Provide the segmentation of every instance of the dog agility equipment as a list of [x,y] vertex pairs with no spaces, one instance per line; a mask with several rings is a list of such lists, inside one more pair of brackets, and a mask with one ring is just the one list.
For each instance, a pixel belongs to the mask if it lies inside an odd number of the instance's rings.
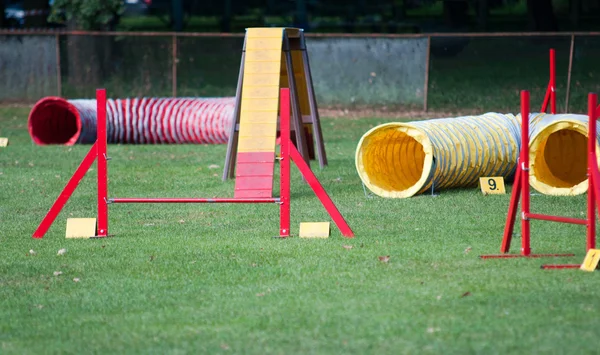
[[[302,174],[345,237],[354,237],[353,232],[291,140],[290,135],[290,93],[288,87],[280,90],[278,86],[267,86],[269,94],[277,99],[259,107],[250,117],[258,117],[262,119],[261,133],[271,133],[268,137],[256,138],[256,144],[249,138],[246,148],[238,151],[235,194],[233,198],[108,198],[106,126],[106,92],[103,88],[97,91],[97,106],[98,118],[97,139],[74,174],[34,233],[33,238],[42,238],[45,234],[85,174],[97,158],[98,162],[98,200],[97,237],[108,237],[108,204],[127,203],[274,203],[280,206],[280,237],[290,237],[290,160],[294,161]],[[275,156],[275,139],[277,128],[277,111],[278,103],[280,114],[279,129],[281,133],[280,182],[280,197],[272,197],[272,191],[268,191],[267,187],[272,185]],[[249,131],[247,138],[254,134]],[[242,127],[246,126],[243,119]],[[279,95],[273,94],[280,91]]]
[[[357,148],[355,160],[357,170],[362,181],[369,190],[382,197],[397,198],[411,197],[434,187],[437,189],[474,186],[482,176],[500,176],[511,180],[516,168],[521,141],[520,115],[515,116],[508,114],[488,113],[483,115],[410,122],[387,123],[373,128],[362,137]],[[527,123],[532,128],[530,132],[531,186],[541,193],[547,195],[576,195],[585,193],[587,186],[585,151],[587,138],[587,116],[571,114],[554,114],[531,114]]]
[[[290,96],[288,88],[283,88],[275,101],[270,102],[269,106],[261,106],[255,117],[263,116],[264,132],[270,132],[269,150],[264,142],[267,139],[256,139],[261,150],[253,152],[242,150],[238,153],[236,178],[235,197],[229,198],[108,198],[108,192],[106,126],[106,92],[103,88],[97,91],[97,108],[98,116],[97,139],[84,159],[34,233],[33,238],[42,238],[46,233],[85,174],[97,158],[97,184],[98,188],[97,237],[108,237],[108,205],[120,203],[272,203],[280,205],[280,237],[290,237],[290,160],[294,161],[302,174],[345,237],[353,237],[354,233],[292,142],[290,136]],[[280,197],[274,197],[267,193],[267,176],[272,182],[275,157],[275,139],[277,127],[277,111],[278,103],[280,108],[281,155],[280,162]],[[279,87],[269,87],[269,93],[279,92]]]
[[440,189],[452,187],[471,186],[477,183],[481,176],[502,176],[506,179],[510,178],[514,172],[518,155],[518,122],[516,116],[491,113],[483,115],[402,123],[388,123],[373,128],[362,137],[357,148],[355,160],[357,170],[362,181],[369,190],[382,197],[397,198],[410,197],[432,188]]
[[[107,99],[107,119],[108,143],[157,144],[223,144],[227,142],[232,121],[235,98],[135,98],[137,99]],[[96,100],[67,100],[57,97],[47,97],[37,102],[30,113],[28,121],[29,132],[33,141],[38,145],[55,144],[71,145],[93,143],[96,138],[96,105]]]
[[[597,127],[596,120],[600,112],[600,107],[597,102],[597,94],[588,94],[588,132],[586,161],[587,165],[588,184],[587,193],[587,218],[583,219],[532,213],[530,203],[530,173],[529,130],[529,91],[521,91],[521,109],[522,125],[520,161],[513,186],[509,208],[505,226],[500,255],[481,255],[482,259],[501,258],[574,256],[574,254],[532,254],[530,243],[530,220],[537,220],[586,225],[587,229],[587,235],[586,251],[595,248],[595,215],[597,206],[600,206],[600,174],[598,170],[597,153]],[[510,248],[519,200],[521,200],[521,239],[522,245],[520,254],[508,254]],[[580,268],[580,265],[566,264],[568,265],[543,265],[542,268],[553,269]]]
[[[249,132],[259,130],[262,123],[256,116],[257,105],[267,105],[274,100],[274,94],[269,91],[269,87],[288,87],[291,93],[292,127],[300,153],[308,165],[311,154],[309,145],[316,144],[316,154],[321,168],[327,165],[327,160],[312,80],[307,50],[303,30],[295,28],[250,28],[246,30],[237,88],[234,115],[234,120],[229,137],[222,180],[235,177],[235,163],[238,151],[248,146],[250,141],[257,142],[255,138],[248,137]],[[254,137],[260,136],[261,132],[254,132]],[[244,127],[243,121],[252,122]]]

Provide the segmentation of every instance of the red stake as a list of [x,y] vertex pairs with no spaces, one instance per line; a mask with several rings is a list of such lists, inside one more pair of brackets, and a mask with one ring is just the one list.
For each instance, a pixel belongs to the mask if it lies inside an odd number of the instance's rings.
[[501,253],[507,253],[509,252],[517,213],[519,201],[519,197],[521,192],[521,177],[522,171],[519,166],[517,166],[512,189],[511,198],[504,231],[502,244],[501,245]]
[[106,127],[107,123],[106,106],[107,108],[106,97],[106,89],[98,89],[96,94],[97,104],[97,138],[96,143],[97,151],[97,162],[98,166],[97,183],[98,187],[97,192],[98,199],[97,204],[97,237],[106,237],[108,234],[108,199],[107,156],[107,132]]
[[587,228],[587,250],[594,249],[595,247],[595,221],[596,199],[598,195],[596,190],[598,181],[592,171],[598,171],[597,165],[596,148],[596,136],[597,116],[596,112],[597,102],[597,95],[590,93],[588,96],[588,165],[587,169],[588,175],[588,195],[587,201],[588,205],[587,216],[588,221]]
[[290,236],[291,215],[290,196],[291,191],[290,170],[290,147],[291,143],[290,132],[290,94],[289,89],[280,89],[280,157],[281,155],[280,165],[280,237],[286,237]]
[[529,219],[527,216],[530,212],[530,203],[529,166],[529,133],[529,91],[521,91],[521,115],[522,123],[521,146],[522,147],[520,157],[519,168],[522,170],[521,175],[521,194],[522,204],[521,208],[522,212],[522,222],[521,226],[522,240],[522,255],[527,256],[531,255],[530,240],[530,228]]
[[550,48],[550,84],[549,82],[550,95],[551,113],[556,115],[556,69],[555,50]]
[[550,77],[549,81],[542,106],[540,112],[546,112],[548,104],[550,101],[551,111],[552,114],[556,114],[556,73],[555,50],[550,48],[550,70],[549,77]]

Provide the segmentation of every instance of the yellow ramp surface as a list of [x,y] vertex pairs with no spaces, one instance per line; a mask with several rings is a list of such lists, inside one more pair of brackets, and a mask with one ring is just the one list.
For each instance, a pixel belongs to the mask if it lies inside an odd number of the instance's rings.
[[240,119],[240,124],[238,148],[238,153],[251,152],[274,152],[276,139],[281,61],[284,28],[249,28],[246,33],[246,41]]
[[239,198],[263,198],[272,196],[275,152],[278,118],[280,78],[283,43],[285,28],[251,28],[246,31],[244,64],[243,69],[237,156],[236,179],[234,197]]

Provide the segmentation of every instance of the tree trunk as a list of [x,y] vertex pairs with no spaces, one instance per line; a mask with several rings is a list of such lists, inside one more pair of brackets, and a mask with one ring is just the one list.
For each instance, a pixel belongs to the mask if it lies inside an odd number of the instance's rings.
[[[114,72],[115,67],[114,63],[118,55],[114,36],[67,36],[67,53],[66,57],[67,65],[67,82],[75,89],[86,90],[83,92],[87,96],[94,94],[93,89],[109,79]],[[94,30],[115,31],[119,21],[119,17],[116,13],[113,19],[106,25]],[[73,20],[67,24],[67,30],[81,30],[80,26]]]
[[581,0],[571,0],[570,2],[569,0],[570,10],[571,30],[575,31],[579,29],[580,20],[581,16],[581,9],[582,5]]
[[489,7],[489,0],[477,0],[476,5],[477,3],[477,20],[478,26],[480,30],[485,31],[488,29]]
[[308,27],[308,22],[307,5],[305,0],[296,0],[296,5],[294,21],[294,26],[300,28],[307,29]]
[[5,2],[4,0],[0,0],[0,28],[4,28],[5,26]]
[[[25,28],[42,28],[47,27],[48,23],[47,19],[49,15],[50,6],[48,0],[24,0],[23,7],[26,12],[25,23]],[[35,11],[32,13],[27,13],[27,12]]]
[[221,32],[226,33],[231,32],[232,10],[232,0],[224,0],[223,3],[224,8],[223,10],[223,14],[221,18],[221,24],[220,22]]
[[553,8],[552,4],[552,0],[527,0],[528,16],[529,14],[530,25],[533,31],[538,31],[542,32],[544,31],[551,32],[558,31],[558,24]]
[[183,19],[184,15],[183,4],[183,0],[172,0],[172,4],[173,24],[173,29],[175,32],[179,32],[183,31]]
[[464,0],[443,0],[443,16],[446,23],[450,28],[456,29],[465,28],[468,24],[469,21],[468,16],[468,12],[469,6],[468,1]]
[[[92,94],[91,90],[86,90],[84,95],[83,89],[88,89],[97,86],[100,76],[101,67],[99,62],[96,40],[101,36],[81,36],[76,35],[72,36],[67,36],[67,80],[74,90],[81,92],[82,96],[88,96]],[[74,21],[70,21],[66,27],[70,30],[78,30],[79,28]]]
[[357,16],[355,7],[351,6],[348,6],[347,12],[345,17],[344,18],[344,28],[345,32],[350,33],[354,33],[357,20]]

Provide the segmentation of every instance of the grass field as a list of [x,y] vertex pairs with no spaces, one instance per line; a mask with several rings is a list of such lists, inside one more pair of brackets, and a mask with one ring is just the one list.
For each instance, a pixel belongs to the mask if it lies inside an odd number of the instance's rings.
[[[76,353],[171,354],[191,353],[290,354],[368,353],[387,354],[471,353],[500,354],[596,354],[600,332],[595,315],[600,306],[598,274],[576,270],[544,271],[538,267],[544,262],[582,262],[585,253],[584,227],[538,222],[532,223],[534,252],[573,252],[578,256],[564,259],[482,261],[477,255],[498,252],[509,195],[483,197],[477,188],[441,192],[438,197],[422,196],[404,200],[366,198],[354,167],[354,151],[360,135],[383,119],[323,119],[323,127],[330,165],[315,172],[354,230],[357,238],[345,240],[335,228],[327,240],[273,239],[278,230],[277,208],[269,205],[122,205],[110,206],[110,230],[114,237],[98,240],[66,240],[64,236],[67,217],[92,217],[95,212],[95,167],[83,181],[44,240],[32,240],[32,233],[90,146],[34,146],[28,136],[26,122],[28,108],[0,108],[0,136],[10,138],[10,146],[0,149],[0,354]],[[113,197],[155,196],[226,197],[233,195],[233,183],[219,180],[226,146],[109,146],[109,195]],[[295,172],[292,189],[293,233],[297,234],[299,221],[329,221],[317,199]],[[532,200],[534,211],[580,217],[585,211],[585,196],[562,198],[535,195]],[[388,263],[379,260],[379,256],[390,256]],[[520,239],[513,241],[517,253]],[[66,254],[56,255],[64,247]]]

